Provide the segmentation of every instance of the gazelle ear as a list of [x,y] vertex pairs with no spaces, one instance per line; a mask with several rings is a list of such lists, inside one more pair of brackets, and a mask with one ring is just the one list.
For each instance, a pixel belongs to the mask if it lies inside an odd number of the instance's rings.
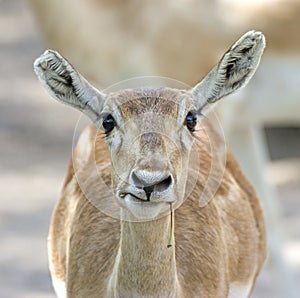
[[249,31],[240,38],[224,55],[220,61],[209,73],[205,78],[192,89],[190,91],[195,101],[195,104],[198,110],[203,110],[223,97],[232,93],[245,86],[254,74],[260,61],[265,45],[265,40],[264,36],[261,32]]
[[52,96],[59,101],[76,108],[84,113],[94,122],[96,121],[102,109],[105,95],[103,94],[87,82],[71,65],[68,61],[55,51],[51,50],[48,50],[34,61],[34,69],[41,83]]

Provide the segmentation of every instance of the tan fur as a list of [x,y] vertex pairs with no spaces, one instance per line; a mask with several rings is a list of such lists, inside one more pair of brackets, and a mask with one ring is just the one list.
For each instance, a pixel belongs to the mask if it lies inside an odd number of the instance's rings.
[[[236,42],[203,80],[190,90],[181,90],[164,87],[158,88],[142,87],[105,94],[97,90],[76,71],[68,61],[55,51],[48,50],[34,61],[34,69],[41,83],[54,98],[81,111],[91,119],[95,125],[88,126],[80,137],[69,168],[61,198],[53,214],[49,236],[49,250],[50,268],[55,288],[59,297],[186,297],[224,297],[249,296],[265,257],[266,244],[264,220],[260,204],[252,188],[242,174],[234,159],[226,149],[222,138],[208,118],[203,115],[220,99],[246,85],[256,70],[265,45],[265,39],[261,32],[249,31]],[[175,241],[170,248],[169,240],[175,237]],[[175,223],[171,215],[175,209]]]
[[[237,281],[245,284],[251,279],[253,284],[265,257],[266,246],[265,239],[265,227],[261,207],[253,189],[244,177],[230,152],[227,153],[227,165],[222,183],[214,199],[204,208],[198,208],[199,193],[203,190],[203,181],[209,168],[209,154],[198,145],[203,161],[208,163],[208,166],[203,168],[193,192],[183,204],[175,212],[176,265],[173,269],[177,272],[178,279],[182,293],[178,297],[227,297],[230,283]],[[49,239],[51,269],[53,276],[67,281],[68,297],[96,297],[104,297],[118,250],[120,238],[120,225],[119,221],[103,214],[90,203],[82,193],[73,175],[74,171],[71,164],[62,196],[53,215]],[[123,264],[124,268],[132,268],[134,262],[129,262],[133,257],[138,258],[139,264],[143,265],[143,274],[131,270],[129,275],[122,275],[124,285],[134,281],[143,281],[140,294],[153,294],[154,289],[163,289],[164,285],[169,285],[171,281],[160,282],[175,275],[169,268],[161,267],[164,259],[172,259],[172,249],[167,248],[167,242],[166,231],[168,227],[168,216],[157,221],[141,223],[123,223],[125,231],[131,226],[136,226],[137,230],[143,231],[143,248],[149,246],[147,250],[138,251],[132,248],[133,256],[126,256],[129,263]],[[98,137],[96,152],[97,164],[106,163],[109,158],[109,154],[105,143]],[[102,178],[109,184],[110,180],[110,166],[103,168]],[[92,124],[84,134],[97,135],[97,128]],[[88,162],[79,170],[91,176]],[[76,161],[82,158],[79,153],[72,158]],[[163,271],[158,275],[152,275],[156,272]],[[155,292],[153,297],[159,297]]]

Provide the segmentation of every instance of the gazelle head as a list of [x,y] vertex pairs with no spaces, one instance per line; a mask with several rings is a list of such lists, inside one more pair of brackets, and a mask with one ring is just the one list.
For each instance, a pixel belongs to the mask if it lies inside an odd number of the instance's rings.
[[184,198],[188,177],[188,169],[190,161],[190,155],[194,141],[194,132],[201,123],[202,113],[220,99],[246,85],[254,73],[259,63],[265,44],[264,36],[260,32],[250,31],[243,36],[228,50],[220,61],[203,80],[190,90],[181,90],[169,88],[152,88],[148,87],[129,89],[107,94],[102,93],[89,84],[64,58],[54,51],[48,50],[34,62],[34,68],[41,82],[52,96],[63,103],[70,105],[85,113],[104,134],[111,155],[113,188],[116,199],[124,211],[129,213],[138,220],[154,218],[158,216],[168,209],[170,203],[179,206]]

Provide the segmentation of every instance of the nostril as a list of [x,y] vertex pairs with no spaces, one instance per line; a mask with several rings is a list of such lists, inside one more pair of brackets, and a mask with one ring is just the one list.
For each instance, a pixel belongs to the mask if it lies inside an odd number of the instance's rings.
[[138,188],[143,188],[145,184],[141,181],[141,179],[137,176],[135,172],[133,171],[131,174],[131,179],[134,185]]
[[173,179],[171,175],[167,176],[164,174],[167,174],[159,171],[155,171],[151,172],[143,170],[135,170],[131,172],[130,180],[131,182],[135,187],[136,188],[144,191],[147,199],[149,202],[152,192],[160,193],[168,189],[172,185],[173,181]]
[[159,192],[161,192],[169,188],[172,183],[172,178],[173,177],[169,176],[168,177],[157,184],[155,186],[155,190]]
[[158,183],[144,187],[143,188],[144,192],[145,191],[148,202],[150,200],[151,194],[154,190],[157,192],[162,192],[169,188],[172,183],[172,178],[173,177],[169,176],[167,178]]

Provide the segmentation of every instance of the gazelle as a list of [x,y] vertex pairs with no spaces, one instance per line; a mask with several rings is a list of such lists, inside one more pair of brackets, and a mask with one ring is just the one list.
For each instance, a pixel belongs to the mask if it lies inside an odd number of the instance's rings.
[[[78,109],[87,115],[93,122],[82,134],[74,151],[62,193],[53,215],[49,235],[49,250],[50,268],[55,289],[59,297],[249,297],[266,255],[266,243],[265,226],[262,209],[253,189],[242,173],[230,152],[226,151],[226,164],[216,191],[207,192],[214,194],[203,199],[203,195],[213,164],[213,150],[209,150],[210,137],[220,138],[202,114],[218,100],[244,86],[253,75],[259,63],[265,44],[264,36],[261,32],[250,31],[240,38],[225,54],[221,60],[203,80],[190,90],[181,90],[170,88],[143,87],[123,90],[107,94],[102,93],[92,86],[57,52],[49,50],[35,61],[34,68],[40,80],[50,94],[60,101]],[[116,202],[119,207],[120,219],[109,216],[99,210],[106,202]],[[195,162],[193,152],[197,152],[200,160]]]

